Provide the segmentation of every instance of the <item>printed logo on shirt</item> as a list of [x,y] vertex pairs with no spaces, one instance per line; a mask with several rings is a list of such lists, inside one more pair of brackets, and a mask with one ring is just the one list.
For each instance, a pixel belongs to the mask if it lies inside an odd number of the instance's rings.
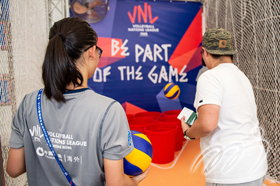
[[31,127],[29,130],[30,134],[33,138],[33,142],[37,142],[41,143],[41,138],[45,136],[42,134],[42,131],[39,125],[35,125],[37,126],[33,126],[32,130]]
[[[67,134],[55,132],[47,131],[48,134],[50,139],[49,139],[52,144],[53,148],[56,149],[72,150],[72,147],[86,147],[88,146],[88,142],[87,141],[79,140],[75,140],[72,134]],[[29,129],[30,136],[33,137],[33,143],[37,146],[36,151],[37,155],[41,157],[46,156],[44,157],[52,159],[54,158],[51,151],[47,151],[44,149],[43,149],[42,145],[38,145],[38,143],[41,143],[45,141],[44,136],[44,134],[42,134],[42,130],[40,126],[38,125],[34,126],[32,127],[34,128]],[[64,155],[64,159],[66,159],[66,155]],[[41,141],[42,139],[40,138],[43,138],[43,141]]]
[[204,100],[200,100],[199,103],[202,103],[203,101]]
[[131,146],[132,144],[132,138],[131,133],[128,129],[128,145]]

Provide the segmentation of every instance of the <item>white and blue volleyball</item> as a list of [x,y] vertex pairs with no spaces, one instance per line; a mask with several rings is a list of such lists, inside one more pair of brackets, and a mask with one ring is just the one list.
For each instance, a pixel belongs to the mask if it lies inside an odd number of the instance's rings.
[[151,143],[147,136],[137,131],[132,130],[131,132],[133,144],[134,144],[134,150],[123,159],[124,163],[124,173],[129,176],[132,177],[136,176],[143,173],[149,166],[152,160],[153,152],[152,144]]
[[179,86],[173,83],[168,83],[164,88],[164,95],[169,99],[176,99],[180,94],[180,90]]

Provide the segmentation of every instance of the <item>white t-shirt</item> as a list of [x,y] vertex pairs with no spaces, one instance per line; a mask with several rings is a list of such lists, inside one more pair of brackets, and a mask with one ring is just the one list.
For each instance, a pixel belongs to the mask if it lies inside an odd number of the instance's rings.
[[266,154],[262,142],[257,115],[257,109],[251,84],[247,77],[232,63],[222,63],[216,67],[203,73],[198,79],[196,95],[194,105],[196,109],[201,106],[207,104],[214,104],[220,106],[220,111],[218,125],[210,135],[200,139],[200,144],[204,162],[206,182],[213,183],[240,183],[252,181],[260,178],[266,174],[267,168],[267,163]]

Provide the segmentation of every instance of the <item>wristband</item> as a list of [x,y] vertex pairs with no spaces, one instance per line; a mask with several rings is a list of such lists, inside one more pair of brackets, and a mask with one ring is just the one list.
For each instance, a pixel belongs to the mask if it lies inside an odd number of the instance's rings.
[[195,139],[196,138],[191,138],[186,135],[186,133],[188,129],[184,131],[184,138],[190,141]]

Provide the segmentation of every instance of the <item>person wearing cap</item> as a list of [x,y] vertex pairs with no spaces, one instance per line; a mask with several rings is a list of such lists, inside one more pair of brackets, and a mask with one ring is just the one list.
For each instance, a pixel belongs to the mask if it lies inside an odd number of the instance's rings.
[[202,63],[209,69],[198,78],[196,94],[194,104],[198,116],[191,127],[186,124],[184,116],[181,120],[184,136],[189,140],[200,138],[200,144],[205,171],[206,186],[226,186],[230,185],[249,186],[262,186],[264,181],[267,170],[267,161],[266,152],[263,145],[257,115],[257,107],[255,101],[254,93],[250,82],[246,75],[232,63],[233,55],[237,53],[232,47],[232,37],[230,32],[220,28],[214,28],[206,31],[203,37],[201,55],[202,53]]

